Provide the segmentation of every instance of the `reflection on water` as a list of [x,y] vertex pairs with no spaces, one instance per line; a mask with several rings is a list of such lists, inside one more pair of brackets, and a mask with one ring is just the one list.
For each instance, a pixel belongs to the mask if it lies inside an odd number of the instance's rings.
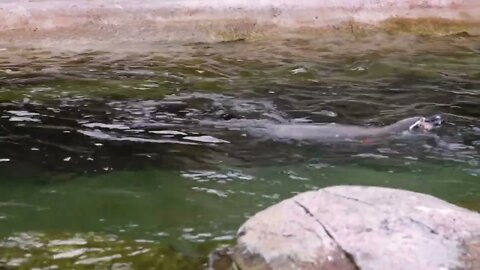
[[[0,242],[0,249],[3,254],[7,253],[9,257],[2,264],[6,269],[27,268],[26,265],[34,265],[41,268],[36,269],[93,269],[201,269],[205,263],[205,260],[197,257],[178,255],[172,247],[164,247],[153,241],[141,239],[125,241],[113,234],[104,235],[96,234],[78,234],[70,235],[66,234],[48,235],[41,233],[19,233],[10,236]],[[205,244],[203,249],[209,248]]]
[[[54,52],[8,48],[0,51],[0,206],[0,267],[52,269],[56,267],[86,269],[90,266],[144,269],[152,268],[177,269],[197,269],[202,267],[209,248],[231,242],[239,225],[253,213],[298,192],[330,185],[361,184],[397,187],[429,193],[476,210],[480,199],[480,110],[480,50],[478,38],[396,38],[385,37],[366,40],[288,40],[272,42],[169,45],[159,45],[157,51],[148,53]],[[253,136],[247,128],[282,123],[340,123],[367,126],[382,126],[413,115],[431,115],[442,113],[446,119],[445,125],[433,134],[391,138],[370,142],[331,142],[281,141],[269,136]]]

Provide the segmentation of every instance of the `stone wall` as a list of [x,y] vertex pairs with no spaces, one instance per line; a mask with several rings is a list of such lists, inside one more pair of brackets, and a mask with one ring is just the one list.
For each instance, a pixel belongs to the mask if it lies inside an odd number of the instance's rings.
[[[210,42],[249,39],[268,38],[291,33],[331,30],[350,30],[354,27],[402,30],[401,28],[425,24],[442,27],[447,25],[447,33],[454,32],[472,31],[476,29],[480,20],[480,0],[331,0],[321,1],[299,0],[261,0],[257,1],[241,0],[160,0],[99,0],[95,1],[77,0],[40,0],[32,1],[6,0],[0,2],[0,42],[4,45],[64,45],[79,46],[83,44],[101,44],[143,42]],[[399,18],[409,22],[398,25]],[[421,22],[410,22],[420,18]]]

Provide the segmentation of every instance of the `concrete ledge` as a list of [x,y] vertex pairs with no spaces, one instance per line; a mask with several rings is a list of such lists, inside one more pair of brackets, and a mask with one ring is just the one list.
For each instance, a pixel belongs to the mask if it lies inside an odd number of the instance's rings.
[[430,18],[429,23],[440,27],[447,26],[446,34],[474,29],[480,22],[480,4],[478,0],[425,0],[421,1],[401,0],[338,0],[322,1],[296,0],[262,0],[258,1],[238,0],[221,1],[217,0],[165,0],[161,1],[149,0],[100,0],[96,1],[80,0],[47,0],[27,1],[8,0],[0,2],[0,40],[6,45],[66,45],[133,42],[210,42],[249,39],[268,38],[290,33],[298,33],[298,29],[305,31],[324,29],[351,29],[343,25],[359,24],[363,27],[374,27],[382,29],[391,29],[391,21],[397,21],[401,18],[411,20]]

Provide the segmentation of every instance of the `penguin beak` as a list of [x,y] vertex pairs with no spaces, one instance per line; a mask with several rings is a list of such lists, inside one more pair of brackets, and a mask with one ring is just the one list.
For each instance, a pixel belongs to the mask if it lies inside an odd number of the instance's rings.
[[443,119],[440,115],[436,115],[428,118],[423,117],[408,128],[410,132],[414,131],[419,130],[423,132],[427,132],[439,127],[443,124],[444,120]]
[[411,132],[416,130],[422,127],[422,126],[426,119],[423,117],[421,117],[421,118],[409,127],[409,131]]

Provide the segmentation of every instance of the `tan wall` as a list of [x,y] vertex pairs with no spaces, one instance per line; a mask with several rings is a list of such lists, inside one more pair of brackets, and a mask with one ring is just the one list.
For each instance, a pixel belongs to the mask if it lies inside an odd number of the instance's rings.
[[[398,24],[384,23],[393,18],[430,18],[417,23],[448,25],[448,31],[459,31],[465,27],[456,27],[460,24],[469,26],[472,31],[480,20],[480,0],[327,0],[323,1],[305,0],[164,0],[62,0],[39,0],[33,1],[5,0],[0,2],[0,43],[9,45],[28,44],[44,45],[67,44],[76,45],[93,43],[102,44],[129,42],[145,42],[182,41],[203,42],[272,37],[286,33],[298,33],[298,31],[341,30],[347,25],[358,24],[365,28],[398,28]],[[407,28],[416,23],[408,22]],[[406,25],[402,23],[400,28]]]

